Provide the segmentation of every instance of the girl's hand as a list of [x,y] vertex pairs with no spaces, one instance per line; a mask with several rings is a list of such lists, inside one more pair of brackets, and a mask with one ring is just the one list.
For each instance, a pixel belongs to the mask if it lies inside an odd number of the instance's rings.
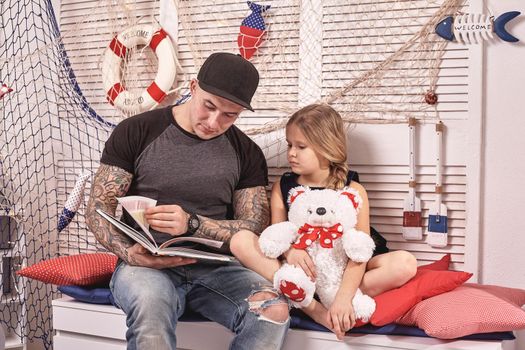
[[351,299],[343,298],[336,297],[334,301],[328,311],[327,316],[327,321],[330,327],[329,327],[336,335],[339,340],[343,340],[346,332],[353,328],[356,322],[355,313],[353,308]]
[[295,266],[301,267],[308,277],[314,282],[316,278],[315,266],[312,259],[306,251],[302,249],[298,249],[291,247],[288,251],[283,254],[286,259],[287,263]]

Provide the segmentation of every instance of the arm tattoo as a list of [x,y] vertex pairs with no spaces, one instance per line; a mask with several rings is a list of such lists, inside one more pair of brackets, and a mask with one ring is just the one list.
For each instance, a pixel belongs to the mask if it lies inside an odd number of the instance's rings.
[[98,214],[94,211],[99,208],[114,216],[117,206],[117,202],[116,198],[125,195],[129,189],[133,175],[118,167],[101,164],[95,176],[92,186],[89,200],[86,211],[86,220],[89,228],[99,242],[107,249],[128,263],[130,263],[126,248],[133,245],[132,241],[124,234],[120,232]]
[[233,198],[234,220],[215,220],[200,216],[201,226],[195,235],[222,241],[228,243],[233,235],[237,232],[244,229],[259,234],[269,225],[269,206],[265,186],[258,186],[235,191]]

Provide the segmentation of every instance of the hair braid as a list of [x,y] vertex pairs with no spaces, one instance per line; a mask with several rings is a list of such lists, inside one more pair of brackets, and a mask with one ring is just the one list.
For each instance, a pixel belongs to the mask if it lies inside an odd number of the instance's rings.
[[349,167],[347,163],[330,163],[330,171],[329,178],[327,182],[327,188],[333,189],[337,190],[342,188],[346,185]]

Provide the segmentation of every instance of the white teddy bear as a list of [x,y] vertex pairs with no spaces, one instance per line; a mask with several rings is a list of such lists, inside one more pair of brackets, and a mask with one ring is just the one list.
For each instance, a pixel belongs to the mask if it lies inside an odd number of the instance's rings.
[[[316,282],[311,281],[302,268],[285,263],[274,275],[274,287],[280,290],[290,299],[293,306],[302,307],[309,305],[316,291],[322,304],[328,309],[333,302],[340,285],[349,258],[355,262],[367,262],[372,256],[375,245],[369,234],[356,230],[357,216],[362,200],[357,191],[349,187],[337,191],[328,189],[318,190],[311,190],[307,187],[300,186],[292,189],[288,200],[290,207],[287,221],[272,225],[263,231],[259,239],[260,248],[265,255],[272,258],[278,258],[292,246],[299,249],[306,249],[316,267]],[[358,289],[352,302],[356,318],[366,322],[375,310],[375,301]]]

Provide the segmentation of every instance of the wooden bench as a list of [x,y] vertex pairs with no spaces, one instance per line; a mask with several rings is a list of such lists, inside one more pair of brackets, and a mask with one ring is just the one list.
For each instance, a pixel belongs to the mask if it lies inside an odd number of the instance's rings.
[[[119,350],[126,349],[125,334],[126,330],[125,315],[121,310],[109,305],[89,304],[77,301],[69,297],[63,297],[52,302],[53,324],[55,332],[54,338],[54,350],[93,350]],[[364,335],[354,334],[347,336],[343,342],[338,341],[332,333],[327,332],[300,330],[291,329],[288,333],[283,350],[337,350],[350,349],[354,350],[407,349],[418,350],[422,349],[443,350],[515,350],[515,341],[482,341],[460,340],[449,341],[423,337],[375,335]],[[176,330],[179,349],[206,350],[219,350],[228,348],[233,335],[230,331],[218,324],[211,322],[179,322]]]

